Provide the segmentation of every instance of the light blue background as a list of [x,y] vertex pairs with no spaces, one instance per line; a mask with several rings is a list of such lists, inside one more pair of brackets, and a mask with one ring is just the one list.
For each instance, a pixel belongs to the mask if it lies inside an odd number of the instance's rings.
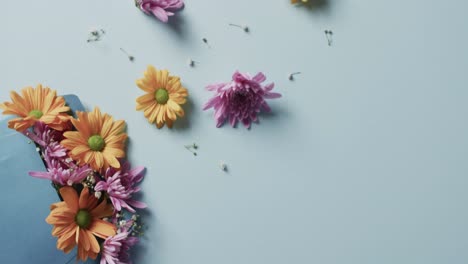
[[[459,0],[438,1],[409,0],[382,1],[370,0],[330,0],[312,10],[290,5],[289,0],[229,1],[201,0],[189,1],[175,23],[167,25],[145,15],[135,8],[132,1],[90,0],[70,1],[42,0],[2,1],[0,12],[0,101],[8,100],[8,91],[43,82],[63,94],[76,93],[89,109],[96,105],[117,118],[127,120],[130,139],[130,160],[149,169],[143,186],[144,200],[150,205],[144,246],[134,262],[166,264],[311,263],[331,264],[340,263],[372,264],[399,263],[468,263],[468,119],[468,74],[468,34],[466,13],[468,2]],[[215,128],[211,112],[201,112],[202,104],[212,95],[203,89],[209,83],[228,80],[236,69],[253,73],[264,71],[284,97],[270,102],[274,113],[261,116],[261,124],[250,129]],[[143,93],[134,84],[149,63],[180,76],[190,93],[191,103],[185,108],[189,117],[174,129],[157,129],[149,125],[141,112],[135,112],[135,98]],[[102,42],[86,44],[88,29],[101,26],[108,32]],[[183,147],[193,142],[200,144],[199,154],[196,158]],[[252,29],[249,35],[227,23],[245,23]],[[324,29],[334,30],[333,47],[327,46]],[[119,47],[124,48],[137,58],[133,64],[129,62]],[[304,72],[293,83],[287,76],[292,71]],[[190,57],[200,62],[196,68],[187,67],[186,60]],[[221,159],[229,165],[229,173],[220,172],[219,165]],[[213,48],[207,49],[201,38],[207,38]]]

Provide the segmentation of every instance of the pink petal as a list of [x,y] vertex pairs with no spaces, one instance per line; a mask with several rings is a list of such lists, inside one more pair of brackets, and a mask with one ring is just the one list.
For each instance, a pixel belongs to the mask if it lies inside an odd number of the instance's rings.
[[230,118],[230,123],[232,127],[235,127],[237,123],[237,118],[233,115],[231,115]]
[[278,93],[266,93],[264,96],[264,98],[271,99],[280,98],[282,95]]
[[210,91],[214,91],[219,89],[226,85],[225,83],[218,83],[216,84],[212,84],[207,86],[206,89]]
[[152,12],[156,18],[157,17],[160,20],[165,23],[167,23],[168,19],[168,17],[165,10],[159,7],[154,7],[152,10]]
[[145,203],[133,200],[129,200],[128,203],[129,204],[134,207],[137,208],[141,208],[139,209],[145,208],[148,206]]
[[264,111],[267,112],[271,112],[271,108],[269,106],[266,102],[263,102],[261,106]]
[[260,83],[264,82],[266,80],[266,76],[261,72],[259,73],[253,77],[253,81]]
[[236,71],[233,76],[233,80],[239,82],[251,80],[251,78],[249,74],[245,73],[241,73],[237,71]]
[[45,172],[36,172],[32,171],[28,173],[30,176],[43,179],[47,179],[52,180],[51,175],[50,177],[49,173]]
[[246,128],[250,128],[251,122],[251,120],[247,118],[242,121],[242,122]]
[[217,119],[217,123],[216,126],[217,128],[221,127],[224,123],[225,122],[225,118],[219,118],[221,119]]
[[141,166],[137,166],[139,167],[136,167],[128,172],[130,173],[129,174],[133,175],[137,176],[135,175],[140,175],[145,169],[145,167]]
[[267,93],[268,92],[272,90],[274,88],[275,84],[273,83],[266,85],[264,89]]
[[216,96],[216,97],[211,98],[208,102],[204,105],[203,110],[206,110],[216,105],[220,100],[220,98]]
[[217,109],[215,113],[215,117],[213,117],[217,120],[222,117],[224,116],[225,108],[226,108],[224,104],[221,104],[219,108]]

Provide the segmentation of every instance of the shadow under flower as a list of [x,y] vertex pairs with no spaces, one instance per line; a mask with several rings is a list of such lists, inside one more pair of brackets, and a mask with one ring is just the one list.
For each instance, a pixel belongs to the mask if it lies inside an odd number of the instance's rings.
[[180,38],[183,39],[187,38],[188,31],[186,26],[187,22],[185,16],[178,11],[174,16],[170,17],[168,22],[167,24],[172,31]]
[[288,112],[286,107],[279,103],[270,103],[270,106],[272,110],[269,112],[260,112],[258,115],[258,119],[257,123],[264,122],[274,122],[281,123],[285,120],[289,120],[288,116],[289,112]]
[[309,0],[309,1],[305,3],[301,3],[299,6],[307,8],[305,9],[312,13],[327,13],[330,11],[331,5],[331,0]]
[[189,96],[185,99],[187,99],[186,103],[182,106],[184,110],[185,114],[183,118],[178,117],[178,119],[174,122],[173,127],[173,129],[177,131],[181,131],[190,129],[191,125],[190,123],[190,119],[193,113],[195,107],[193,102],[190,96]]
[[[149,238],[147,234],[146,236],[147,230],[151,227],[147,224],[156,222],[155,221],[154,216],[152,215],[150,210],[146,209],[143,209],[138,211],[139,216],[139,220],[143,225],[141,232],[143,232],[139,238],[140,241],[130,249],[130,259],[131,257],[133,263],[141,263],[148,251],[148,246],[146,242]],[[154,239],[153,237],[150,239]]]
[[146,18],[152,22],[150,23],[154,23],[164,28],[169,28],[171,32],[175,33],[176,36],[182,39],[186,39],[188,36],[190,32],[187,27],[186,25],[188,24],[184,15],[182,11],[183,11],[184,8],[181,9],[176,11],[174,15],[169,17],[167,23],[162,22],[158,18],[151,14],[146,14]]

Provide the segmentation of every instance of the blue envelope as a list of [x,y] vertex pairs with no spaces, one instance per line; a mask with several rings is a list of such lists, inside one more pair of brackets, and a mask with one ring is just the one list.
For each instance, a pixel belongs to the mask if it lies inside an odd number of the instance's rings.
[[[0,193],[1,210],[0,225],[0,263],[25,264],[31,263],[38,264],[63,264],[76,262],[76,251],[66,254],[56,248],[57,239],[51,235],[52,226],[46,223],[45,220],[49,213],[51,204],[60,201],[50,181],[34,178],[28,175],[28,171],[46,171],[45,167],[34,145],[23,135],[7,127],[7,119],[2,119],[0,123],[0,177],[2,185]],[[63,96],[73,111],[84,111],[82,104],[75,95]],[[91,260],[85,262],[89,264],[99,263],[99,256],[95,261]]]

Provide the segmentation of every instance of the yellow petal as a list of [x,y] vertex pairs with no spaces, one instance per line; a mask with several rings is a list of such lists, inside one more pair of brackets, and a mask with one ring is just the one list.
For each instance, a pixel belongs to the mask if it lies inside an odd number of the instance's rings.
[[85,251],[89,251],[91,246],[90,244],[90,240],[89,242],[88,237],[85,230],[81,229],[80,229],[79,233],[80,232],[78,244],[79,245],[83,246],[83,248]]
[[81,192],[79,199],[79,208],[82,209],[87,209],[87,205],[89,198],[90,200],[89,189],[85,187]]
[[[86,232],[88,236],[88,240],[90,241],[91,249],[94,253],[99,253],[100,251],[99,243],[97,241],[96,237],[90,232]],[[90,257],[93,258],[93,256]]]
[[104,158],[102,152],[95,152],[95,159],[97,166],[97,167],[102,168],[104,164]]
[[168,104],[167,105],[178,115],[182,117],[184,116],[184,111],[178,104],[171,100],[168,100]]
[[68,131],[64,133],[64,137],[69,140],[77,142],[84,145],[87,145],[87,139],[83,138],[82,134],[80,132],[74,131]]
[[97,218],[93,218],[92,222],[88,229],[91,232],[95,235],[103,239],[105,239],[110,236],[112,236],[116,234],[116,229],[115,225]]
[[144,112],[144,116],[147,118],[149,118],[151,115],[155,110],[158,105],[155,101],[150,107],[146,108]]
[[168,82],[169,72],[167,70],[163,70],[161,71],[160,72],[160,79],[161,77],[160,81],[159,79],[161,87],[167,87]]
[[157,116],[159,112],[161,109],[161,105],[155,105],[155,109],[152,110],[151,114],[148,118],[149,122],[151,123],[155,123],[156,121]]
[[101,136],[104,138],[108,137],[113,125],[113,118],[109,116],[105,118],[104,121],[103,126],[102,124]]
[[69,207],[71,211],[76,212],[78,211],[78,196],[76,191],[71,187],[62,187],[59,191],[63,199],[66,203],[68,207]]
[[71,152],[73,156],[74,155],[77,156],[89,151],[91,151],[89,147],[86,145],[78,145],[77,147],[73,148]]
[[164,119],[165,114],[167,106],[168,105],[161,105],[161,108],[157,115],[157,122],[158,124],[163,123],[164,123],[165,120]]
[[136,102],[140,104],[146,105],[154,101],[155,101],[155,97],[154,93],[148,93],[146,94],[141,96],[136,99]]
[[140,79],[136,81],[137,86],[142,90],[146,92],[151,93],[155,91],[155,88],[149,85],[147,85],[147,83],[143,80],[145,79]]
[[113,156],[106,152],[103,153],[104,158],[110,166],[118,169],[119,167],[120,169],[120,164],[118,160]]
[[110,216],[113,214],[113,209],[111,205],[109,204],[104,200],[96,207],[90,212],[93,217],[101,219],[102,218]]
[[125,152],[121,149],[117,148],[107,147],[106,148],[104,152],[108,153],[113,156],[120,158],[124,157],[125,156]]

